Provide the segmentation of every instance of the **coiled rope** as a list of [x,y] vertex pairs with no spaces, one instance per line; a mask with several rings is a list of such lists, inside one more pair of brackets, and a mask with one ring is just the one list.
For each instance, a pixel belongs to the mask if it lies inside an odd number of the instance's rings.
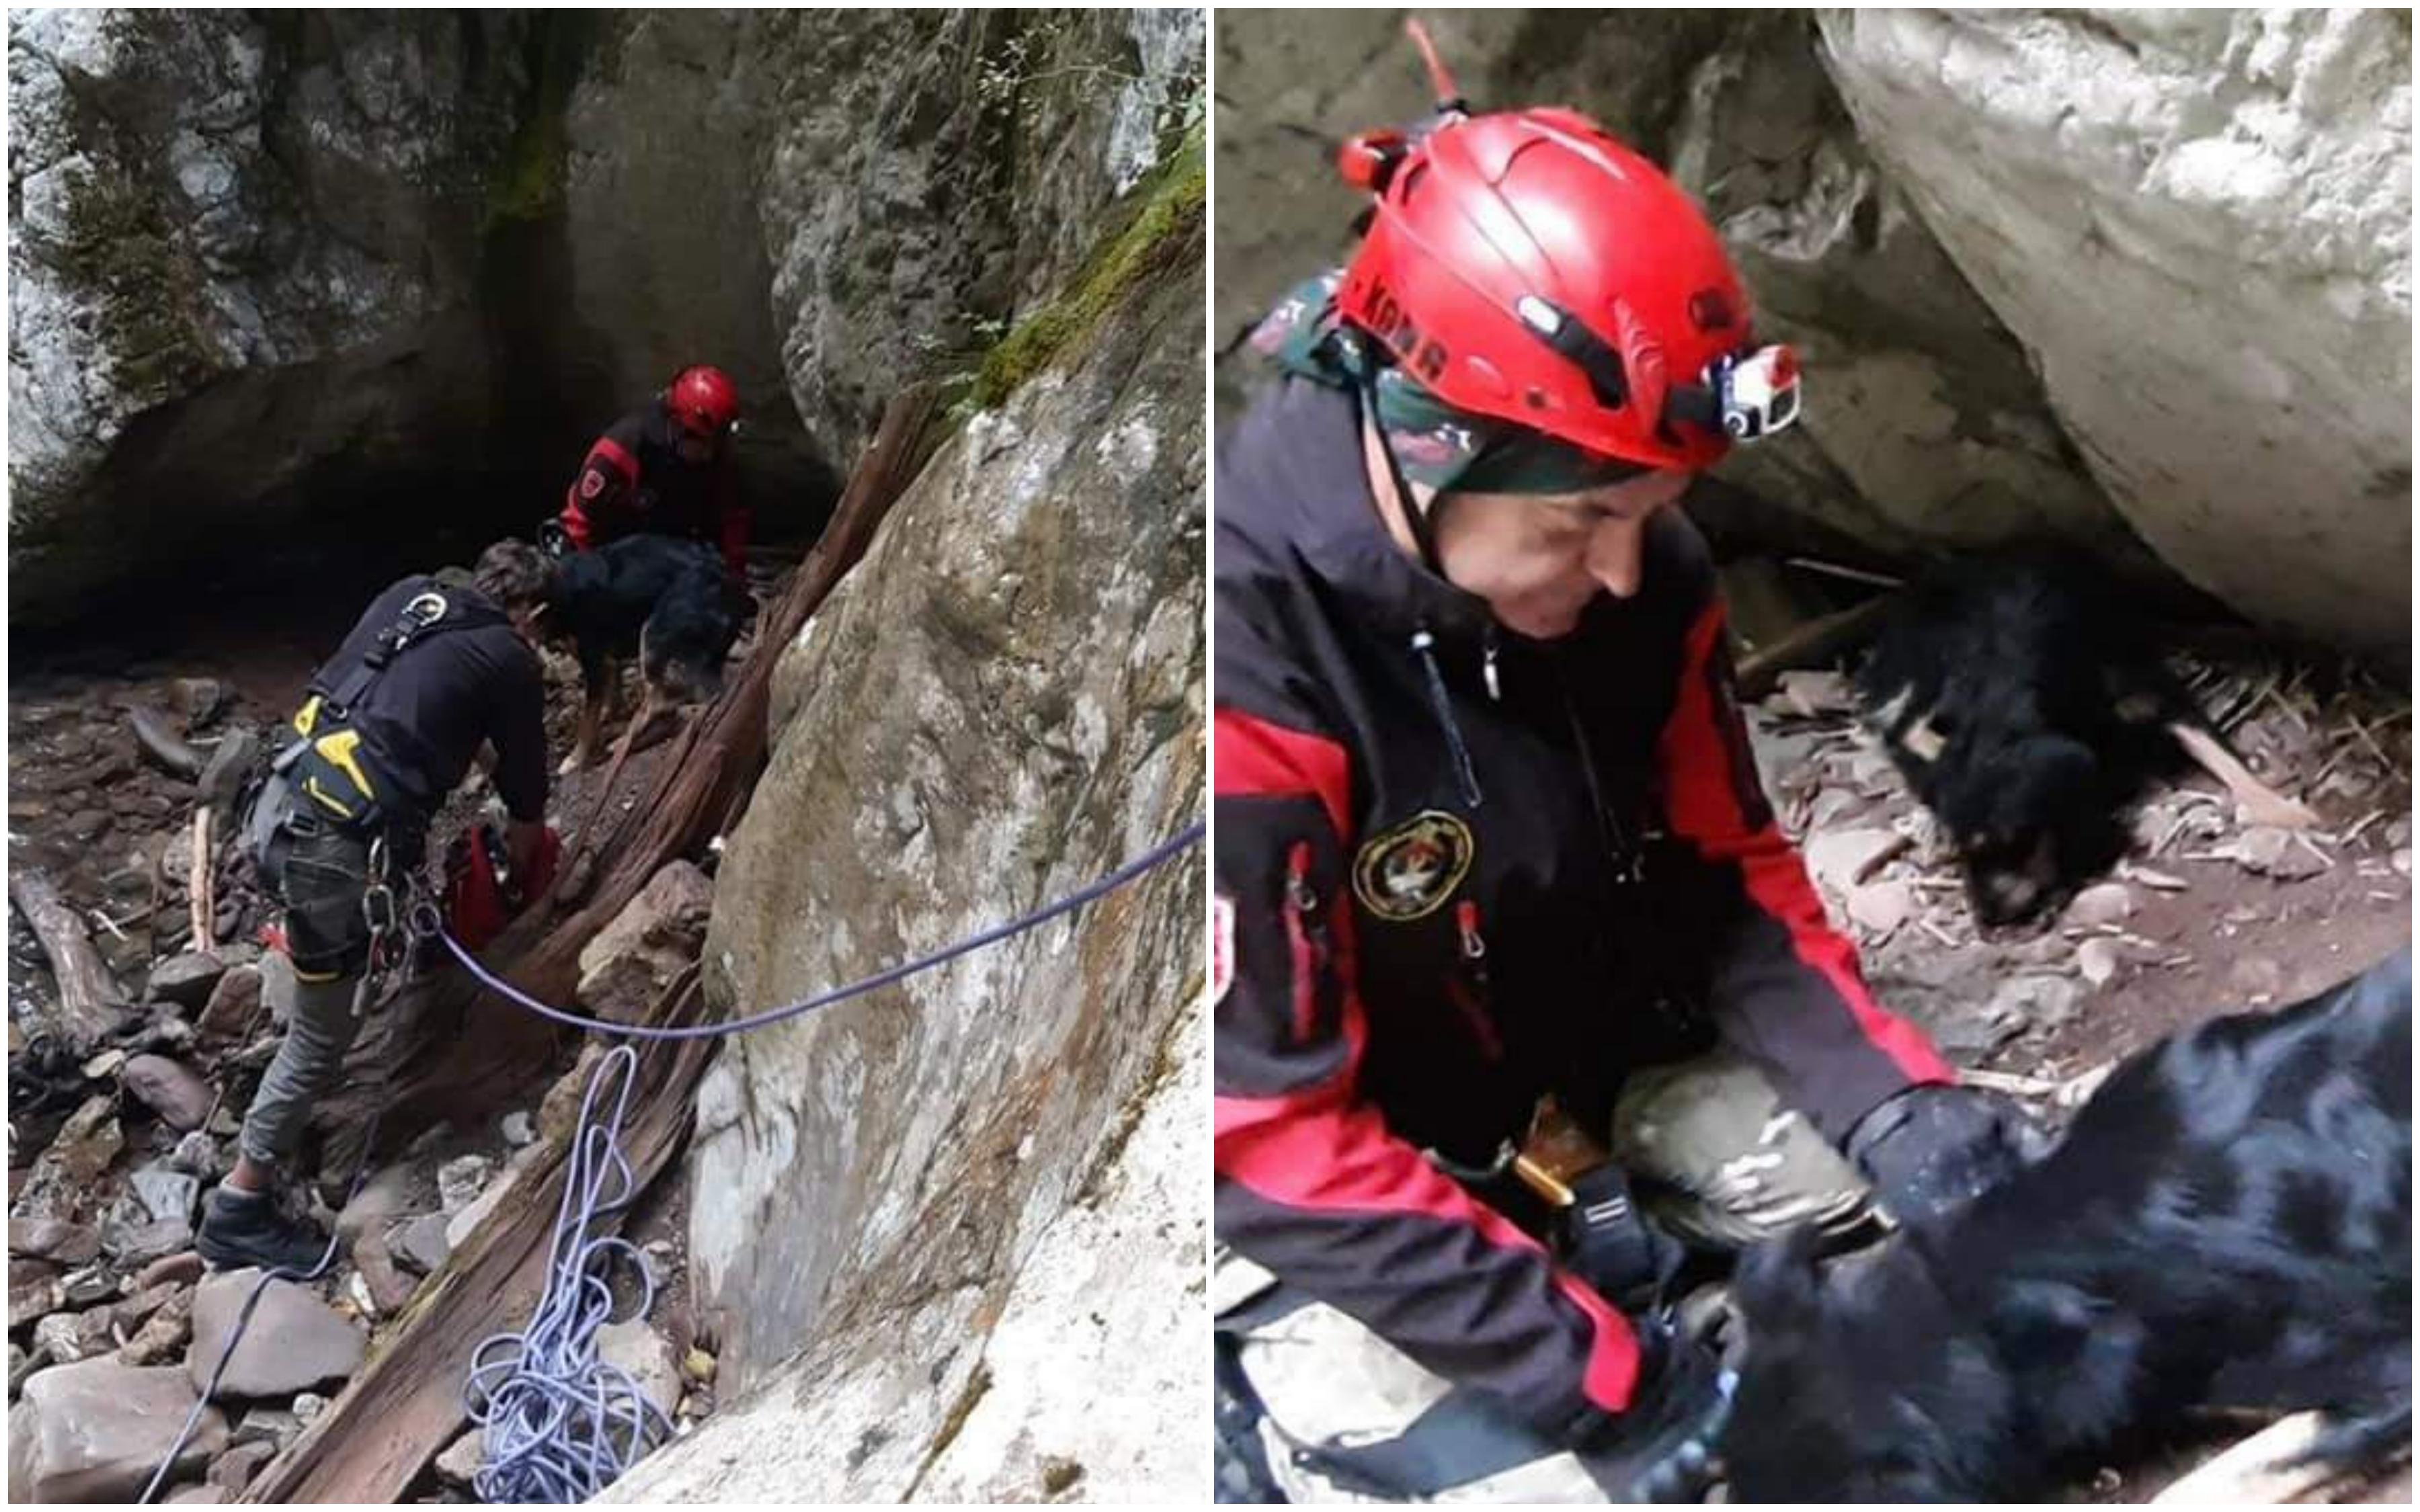
[[[641,1252],[620,1237],[591,1234],[595,1225],[632,1200],[632,1176],[617,1138],[636,1076],[636,1050],[623,1043],[602,1058],[591,1075],[566,1160],[563,1196],[551,1238],[545,1289],[525,1331],[490,1335],[476,1348],[463,1395],[466,1413],[487,1435],[473,1488],[484,1501],[554,1504],[586,1501],[618,1478],[671,1432],[671,1425],[626,1370],[597,1357],[595,1335],[613,1319],[613,1274],[627,1264],[640,1282],[640,1319],[651,1308],[656,1284]],[[480,985],[531,1011],[583,1031],[645,1041],[675,1041],[737,1034],[783,1022],[892,984],[1063,916],[1164,864],[1204,839],[1207,825],[1200,821],[1073,894],[908,963],[783,1007],[721,1024],[663,1028],[617,1024],[577,1015],[535,999],[489,971],[445,930],[434,905],[421,901],[410,911],[412,933],[439,941]],[[256,1285],[199,1400],[143,1496],[147,1502],[181,1452],[236,1349],[273,1271]],[[616,1071],[621,1077],[609,1121],[596,1119],[599,1092]],[[317,1279],[333,1262],[338,1240],[332,1233],[327,1252],[302,1280]],[[357,1193],[367,1165],[368,1142],[351,1184]]]
[[[637,1076],[637,1052],[626,1044],[610,1051],[596,1066],[584,1091],[550,1248],[543,1295],[524,1331],[493,1335],[476,1346],[464,1393],[465,1413],[485,1430],[482,1458],[473,1489],[489,1504],[565,1504],[589,1501],[670,1434],[673,1425],[628,1369],[599,1357],[597,1332],[614,1320],[613,1274],[624,1268],[636,1277],[640,1300],[632,1319],[644,1318],[653,1307],[655,1281],[639,1249],[618,1236],[593,1232],[598,1220],[622,1209],[636,1196],[632,1173],[617,1141]],[[617,1077],[609,1118],[597,1117],[601,1092]]]

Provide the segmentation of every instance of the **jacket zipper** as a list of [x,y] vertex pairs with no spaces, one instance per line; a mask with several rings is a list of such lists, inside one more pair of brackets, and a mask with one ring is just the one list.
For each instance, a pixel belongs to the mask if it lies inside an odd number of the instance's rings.
[[1504,1057],[1503,1042],[1488,1012],[1488,976],[1485,963],[1486,948],[1480,928],[1480,914],[1476,901],[1466,899],[1457,905],[1455,916],[1459,939],[1460,971],[1449,983],[1449,995],[1490,1061],[1501,1061]]
[[1606,802],[1591,745],[1566,680],[1562,687],[1563,702],[1592,807],[1616,884],[1635,884],[1641,879],[1641,858],[1640,847],[1630,838],[1617,814]]
[[1311,851],[1309,841],[1297,841],[1289,852],[1285,910],[1285,925],[1293,960],[1294,1026],[1298,1041],[1310,1041],[1316,1028],[1319,973],[1326,960],[1325,931],[1314,921],[1320,901],[1309,879]]

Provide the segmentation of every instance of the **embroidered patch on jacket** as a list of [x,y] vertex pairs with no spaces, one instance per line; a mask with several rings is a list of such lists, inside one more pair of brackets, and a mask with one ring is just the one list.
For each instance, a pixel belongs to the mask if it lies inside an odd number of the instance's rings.
[[1210,955],[1210,980],[1211,1000],[1215,1004],[1222,1001],[1232,984],[1233,974],[1234,905],[1230,898],[1214,893],[1212,900]]
[[581,494],[583,499],[594,499],[601,493],[605,480],[601,471],[592,468],[583,474],[581,484]]
[[1458,816],[1429,810],[1365,842],[1357,853],[1353,871],[1354,889],[1364,906],[1381,918],[1396,921],[1417,919],[1435,910],[1449,898],[1469,870],[1475,847],[1470,830]]

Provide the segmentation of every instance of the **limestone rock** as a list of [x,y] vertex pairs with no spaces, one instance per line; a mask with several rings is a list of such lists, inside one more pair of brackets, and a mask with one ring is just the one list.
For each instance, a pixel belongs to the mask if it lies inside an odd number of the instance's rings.
[[[349,1377],[361,1362],[365,1348],[364,1335],[302,1287],[284,1280],[271,1280],[222,1379],[217,1397],[273,1397]],[[211,1274],[196,1288],[193,1314],[194,1344],[188,1362],[195,1389],[205,1385],[232,1332],[238,1316],[260,1272],[248,1269]]]
[[189,952],[166,958],[154,966],[147,979],[146,995],[147,999],[169,1001],[191,1011],[206,1006],[219,980],[226,974],[225,964],[212,952]]
[[165,1257],[147,1265],[137,1275],[135,1284],[139,1290],[172,1282],[190,1285],[199,1281],[206,1270],[206,1264],[197,1251],[188,1251]]
[[2231,847],[2231,854],[2245,869],[2279,881],[2296,881],[2315,876],[2330,869],[2326,856],[2298,838],[2295,832],[2273,826],[2258,825],[2246,828]]
[[606,1325],[597,1331],[597,1345],[599,1359],[628,1373],[644,1396],[669,1418],[678,1402],[682,1392],[681,1369],[670,1341],[643,1319],[635,1319]]
[[474,1427],[458,1437],[436,1458],[434,1467],[441,1479],[449,1486],[469,1488],[483,1459],[484,1450],[484,1431]]
[[[38,1502],[131,1502],[147,1481],[193,1410],[197,1394],[181,1367],[131,1367],[104,1358],[39,1371],[25,1381],[22,1401],[9,1414],[11,1496]],[[213,1407],[203,1410],[189,1445],[177,1460],[177,1473],[194,1473],[226,1445],[225,1416]]]
[[8,1224],[8,1254],[47,1259],[71,1266],[88,1263],[100,1253],[100,1235],[92,1227],[51,1218],[23,1219],[11,1217]]
[[277,1450],[272,1443],[255,1443],[232,1447],[211,1466],[207,1477],[209,1484],[222,1488],[232,1495],[240,1495],[262,1468],[276,1457]]
[[162,1056],[141,1055],[129,1059],[121,1070],[121,1080],[131,1095],[154,1110],[170,1128],[182,1132],[200,1129],[216,1100],[210,1085],[188,1067]]
[[[2403,16],[2361,10],[1935,12],[1837,9],[1821,12],[1823,55],[1863,142],[1887,168],[1969,282],[2031,355],[2052,405],[2095,479],[2147,543],[2187,578],[2255,617],[2359,643],[2410,639],[2410,344],[2343,340],[2345,331],[2407,329],[2411,316],[2410,32]],[[2206,301],[2220,290],[2236,316],[2213,326]]]
[[[2117,924],[2131,917],[2135,907],[2132,892],[2123,882],[2108,882],[2083,888],[2070,903],[2065,916],[2065,922],[2072,925],[2090,926]],[[2144,877],[2147,886],[2154,885]]]
[[449,1217],[458,1213],[475,1200],[486,1187],[494,1170],[494,1163],[487,1157],[476,1154],[466,1154],[446,1162],[440,1167],[437,1180],[442,1211]]
[[201,1041],[208,1044],[227,1044],[240,1041],[258,1007],[262,989],[262,967],[243,964],[229,969],[214,986],[196,1026]]
[[695,961],[714,904],[714,883],[686,860],[674,860],[658,872],[620,913],[581,950],[578,1001],[597,1016],[617,1023],[635,1023],[681,972]]
[[442,1267],[450,1252],[446,1238],[447,1219],[443,1214],[426,1214],[413,1219],[398,1227],[388,1243],[392,1254],[406,1266],[421,1274],[429,1274]]
[[156,1164],[139,1168],[131,1176],[130,1184],[154,1220],[170,1220],[190,1223],[199,1196],[199,1183],[194,1177]]

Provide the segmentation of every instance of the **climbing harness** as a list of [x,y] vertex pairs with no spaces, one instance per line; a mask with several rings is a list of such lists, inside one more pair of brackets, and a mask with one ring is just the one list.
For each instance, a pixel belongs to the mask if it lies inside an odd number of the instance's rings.
[[[595,1335],[614,1319],[614,1272],[624,1268],[636,1278],[639,1301],[631,1319],[644,1319],[652,1308],[656,1284],[640,1250],[621,1237],[592,1232],[598,1220],[624,1208],[636,1195],[632,1173],[617,1141],[637,1076],[637,1051],[625,1044],[608,1052],[592,1072],[566,1162],[564,1188],[549,1252],[544,1290],[525,1330],[490,1335],[476,1347],[464,1392],[464,1412],[484,1430],[483,1456],[473,1488],[487,1504],[562,1504],[590,1501],[671,1434],[673,1425],[628,1370],[598,1357]],[[609,1119],[597,1117],[605,1087],[617,1080]]]
[[[613,1319],[613,1273],[626,1264],[638,1278],[641,1318],[651,1308],[656,1284],[642,1254],[625,1239],[591,1233],[597,1221],[621,1210],[634,1196],[632,1176],[617,1139],[636,1078],[637,1050],[626,1043],[612,1049],[592,1072],[565,1164],[565,1184],[551,1245],[545,1289],[526,1330],[488,1337],[474,1350],[464,1395],[465,1413],[487,1433],[473,1489],[487,1501],[553,1503],[589,1500],[668,1436],[672,1427],[627,1372],[597,1356],[596,1332]],[[614,1024],[575,1015],[529,996],[488,971],[448,933],[437,906],[424,899],[409,903],[408,926],[414,938],[439,940],[482,986],[548,1019],[596,1033],[657,1041],[735,1035],[787,1020],[896,982],[1063,916],[1166,863],[1205,838],[1206,825],[1199,821],[1096,881],[1058,901],[914,960],[784,1007],[721,1024],[668,1028]],[[327,1251],[308,1273],[266,1273],[248,1300],[204,1392],[140,1500],[148,1504],[191,1437],[271,1279],[317,1280],[334,1261],[338,1238],[332,1232]],[[394,927],[393,891],[373,878],[376,904],[364,896],[375,944]],[[359,1194],[378,1129],[374,1115],[346,1200]],[[597,1118],[604,1088],[618,1074],[610,1119]]]

